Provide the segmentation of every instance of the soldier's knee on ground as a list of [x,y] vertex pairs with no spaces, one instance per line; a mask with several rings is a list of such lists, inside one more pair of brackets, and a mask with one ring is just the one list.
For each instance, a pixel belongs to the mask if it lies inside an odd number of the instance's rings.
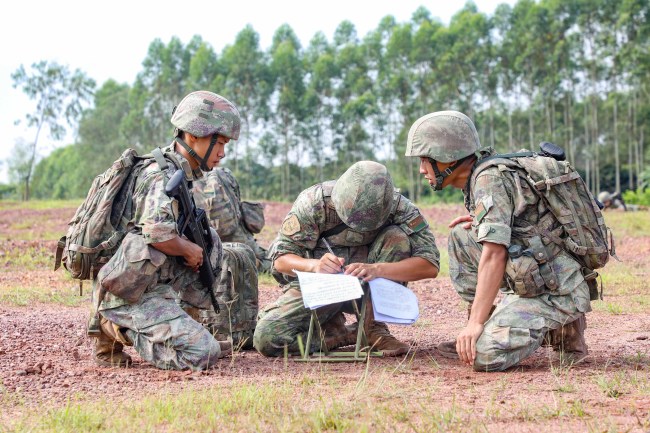
[[285,345],[288,346],[288,342],[280,341],[283,339],[276,334],[273,333],[269,327],[265,326],[265,323],[261,323],[262,327],[258,321],[258,325],[255,330],[253,337],[253,347],[261,354],[268,357],[273,357],[282,356],[284,353],[284,349]]
[[541,344],[545,334],[544,322],[543,318],[535,318],[520,327],[510,325],[506,322],[487,322],[483,333],[476,342],[477,351],[473,369],[477,371],[490,372],[503,371],[515,365],[532,354]]

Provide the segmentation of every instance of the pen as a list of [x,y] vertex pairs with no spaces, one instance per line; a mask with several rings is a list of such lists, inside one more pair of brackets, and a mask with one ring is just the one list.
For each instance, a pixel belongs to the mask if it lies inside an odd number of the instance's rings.
[[[332,255],[336,256],[336,255],[333,251],[330,245],[326,239],[327,238],[322,238],[323,242],[325,245],[327,249]],[[341,267],[341,271],[345,270],[344,269],[342,265]]]

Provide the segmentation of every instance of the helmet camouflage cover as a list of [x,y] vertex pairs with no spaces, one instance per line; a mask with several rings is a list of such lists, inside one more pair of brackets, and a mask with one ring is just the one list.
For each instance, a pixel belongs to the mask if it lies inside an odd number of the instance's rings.
[[176,128],[189,133],[197,137],[204,137],[218,134],[234,140],[239,138],[241,123],[239,112],[235,105],[225,98],[219,95],[209,91],[198,91],[187,94],[174,110],[171,118],[171,122]]
[[602,202],[600,203],[604,203],[610,201],[611,201],[612,195],[607,191],[603,191],[599,193],[598,197],[598,201]]
[[427,157],[439,162],[446,163],[456,161],[475,153],[481,149],[478,133],[472,121],[465,115],[457,111],[440,111],[425,115],[416,121],[409,130],[405,155],[415,157]]
[[394,201],[394,189],[392,179],[386,167],[379,163],[371,161],[361,161],[352,165],[337,181],[332,191],[331,198],[338,215],[346,225],[355,230],[364,232],[375,230],[382,226],[390,216]]

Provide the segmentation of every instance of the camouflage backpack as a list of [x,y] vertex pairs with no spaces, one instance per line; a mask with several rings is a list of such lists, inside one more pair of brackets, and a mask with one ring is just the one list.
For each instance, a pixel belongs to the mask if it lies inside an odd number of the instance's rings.
[[130,222],[133,216],[132,193],[138,174],[145,166],[155,158],[164,170],[168,165],[165,158],[175,159],[172,155],[162,153],[157,147],[151,154],[140,156],[132,149],[125,150],[112,166],[95,178],[85,199],[69,222],[67,233],[58,242],[55,259],[55,271],[63,264],[73,279],[86,280],[95,278],[100,269],[113,255],[128,231],[132,228]]
[[610,255],[615,257],[615,251],[613,235],[605,223],[601,210],[578,173],[568,161],[563,160],[563,151],[558,148],[562,155],[559,159],[536,152],[522,150],[516,153],[494,155],[479,161],[472,175],[471,185],[473,185],[478,174],[487,168],[495,166],[502,170],[524,170],[526,180],[562,226],[563,235],[557,236],[544,229],[540,234],[573,256],[584,267],[583,272],[592,289],[592,299],[594,299],[593,287],[598,274],[592,271],[603,267],[609,260]]
[[253,347],[253,338],[258,312],[258,278],[255,257],[252,249],[243,243],[233,242],[227,242],[223,244],[223,255],[221,272],[217,279],[217,285],[216,294],[221,307],[219,314],[211,310],[202,310],[199,321],[210,330],[217,340],[227,340],[232,334],[232,339],[234,348],[248,349]]

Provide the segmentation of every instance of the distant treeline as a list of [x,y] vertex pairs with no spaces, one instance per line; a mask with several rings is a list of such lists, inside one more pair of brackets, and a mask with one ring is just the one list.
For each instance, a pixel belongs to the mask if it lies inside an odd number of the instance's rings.
[[243,196],[257,199],[292,200],[305,186],[339,176],[354,160],[371,159],[386,163],[401,191],[415,200],[430,200],[431,193],[418,174],[418,161],[403,157],[408,129],[415,119],[429,112],[450,109],[463,111],[476,121],[482,143],[493,145],[497,150],[536,149],[539,141],[551,141],[563,146],[594,192],[639,188],[650,154],[645,143],[650,129],[650,2],[641,0],[520,0],[513,6],[501,4],[491,16],[480,12],[469,2],[445,26],[423,6],[414,12],[410,21],[401,23],[388,15],[367,35],[358,35],[352,22],[342,21],[331,40],[319,32],[303,47],[289,25],[278,28],[268,50],[260,49],[258,33],[246,26],[220,54],[198,35],[185,44],[175,37],[167,43],[154,39],[133,85],[107,81],[95,92],[93,107],[84,111],[78,125],[77,143],[57,150],[35,166],[31,196],[39,198],[68,198],[84,196],[94,176],[108,167],[127,146],[143,153],[172,141],[171,110],[187,92],[205,88],[226,96],[238,106],[244,119],[241,140],[228,146],[226,165],[234,171],[241,184]]

